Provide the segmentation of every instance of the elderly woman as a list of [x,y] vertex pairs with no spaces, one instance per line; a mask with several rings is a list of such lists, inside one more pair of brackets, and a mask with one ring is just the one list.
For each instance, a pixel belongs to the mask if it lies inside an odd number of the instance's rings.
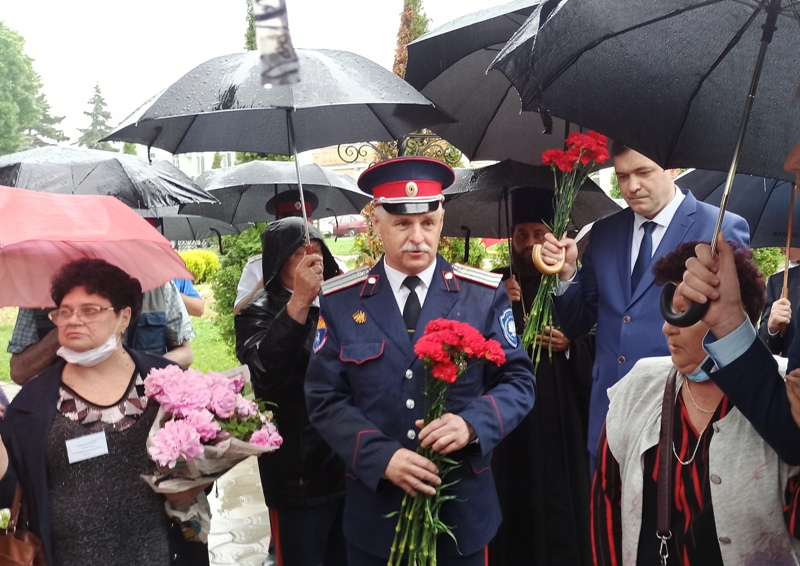
[[142,290],[138,281],[116,267],[97,259],[81,259],[65,265],[52,281],[51,295],[57,307],[49,315],[58,328],[60,360],[26,384],[8,407],[0,429],[0,471],[6,483],[18,478],[29,513],[29,528],[42,539],[48,564],[79,565],[129,565],[208,564],[207,545],[184,542],[179,528],[172,525],[164,510],[164,496],[154,493],[139,475],[153,471],[155,465],[146,453],[146,439],[159,407],[144,396],[143,379],[152,368],[162,368],[173,362],[124,348],[120,338],[141,308]]
[[[668,565],[798,564],[800,552],[798,517],[798,468],[785,465],[720,389],[708,377],[709,366],[703,344],[708,327],[703,321],[682,329],[665,322],[662,328],[672,356],[641,359],[624,379],[608,390],[610,405],[599,447],[598,466],[592,487],[592,534],[595,565],[660,564],[660,539],[656,536],[658,511],[657,496],[661,416],[667,378],[673,366],[677,369],[672,445],[668,450],[673,477]],[[742,302],[752,324],[757,322],[764,300],[764,283],[747,248],[733,246]],[[694,256],[695,242],[687,242],[657,262],[654,269],[658,284],[681,281],[687,259]],[[686,301],[677,292],[674,307],[679,311],[687,309]]]

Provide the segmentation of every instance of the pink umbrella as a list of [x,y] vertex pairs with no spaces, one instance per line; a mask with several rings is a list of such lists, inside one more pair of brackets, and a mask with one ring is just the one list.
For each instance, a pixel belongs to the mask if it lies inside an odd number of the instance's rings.
[[134,211],[113,197],[51,194],[0,186],[0,281],[0,306],[16,306],[32,308],[54,307],[50,294],[50,280],[62,265],[75,259],[86,257],[103,259],[119,267],[140,281],[144,291],[154,289],[175,278],[193,278],[169,242]]

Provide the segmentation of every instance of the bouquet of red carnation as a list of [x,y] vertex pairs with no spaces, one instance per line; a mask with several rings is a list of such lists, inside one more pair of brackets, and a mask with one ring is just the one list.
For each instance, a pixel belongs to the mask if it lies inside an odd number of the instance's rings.
[[152,370],[144,380],[145,395],[159,403],[159,411],[148,435],[147,444],[148,452],[159,468],[154,474],[141,476],[155,492],[166,494],[178,493],[197,488],[200,492],[195,500],[189,503],[178,504],[168,501],[166,506],[168,515],[182,524],[186,539],[206,542],[210,523],[210,509],[204,493],[199,489],[214,481],[245,458],[277,450],[283,441],[264,402],[255,400],[249,380],[248,366],[240,366],[224,373],[210,372],[205,374],[193,369],[183,370],[175,364],[164,368]]
[[[549,226],[555,238],[559,240],[565,236],[568,228],[573,206],[579,189],[588,177],[590,168],[593,164],[605,162],[609,156],[606,136],[590,130],[587,134],[571,133],[566,139],[567,150],[553,149],[545,151],[542,155],[543,164],[550,166],[554,173],[555,180],[553,225]],[[523,343],[526,349],[535,346],[531,356],[537,366],[540,359],[542,344],[536,337],[552,329],[553,321],[552,309],[553,295],[559,283],[559,274],[542,269],[543,274],[538,292],[534,300],[523,334]],[[535,261],[539,249],[535,248],[534,253]]]
[[[430,373],[424,388],[425,403],[424,420],[425,425],[442,416],[446,411],[447,394],[451,384],[467,371],[471,359],[475,360],[473,365],[485,361],[494,363],[499,366],[505,362],[505,353],[497,341],[484,338],[479,331],[467,323],[437,318],[427,324],[423,336],[416,342],[414,350]],[[455,497],[441,492],[454,483],[437,485],[435,496],[430,496],[420,493],[413,497],[406,494],[403,499],[400,510],[391,516],[399,515],[388,566],[399,566],[404,562],[409,565],[424,566],[436,566],[437,535],[446,534],[455,540],[452,530],[438,519],[442,503]],[[459,462],[435,452],[430,448],[417,447],[417,453],[432,461],[438,468],[442,477],[459,466]]]

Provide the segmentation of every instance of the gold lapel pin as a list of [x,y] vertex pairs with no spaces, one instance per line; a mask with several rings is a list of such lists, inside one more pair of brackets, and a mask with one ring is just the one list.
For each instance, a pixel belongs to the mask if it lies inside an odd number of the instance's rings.
[[359,310],[352,315],[353,320],[358,324],[362,324],[366,322],[366,317],[367,319],[366,313],[363,311]]

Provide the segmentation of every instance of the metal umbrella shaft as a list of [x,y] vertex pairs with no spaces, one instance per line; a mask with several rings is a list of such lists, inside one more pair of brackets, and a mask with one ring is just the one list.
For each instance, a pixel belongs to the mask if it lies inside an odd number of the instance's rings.
[[297,154],[292,116],[294,109],[291,109],[286,112],[287,121],[288,140],[291,152],[294,159],[297,177],[297,184],[299,193],[304,230],[304,238],[306,251],[307,255],[313,253],[310,242],[310,237],[308,227],[308,221],[299,163]]
[[[767,17],[763,28],[762,38],[754,70],[745,103],[744,112],[740,123],[732,160],[721,199],[719,213],[711,241],[711,248],[712,254],[716,254],[717,239],[721,231],[724,215],[738,165],[741,147],[746,132],[768,47],[772,40],[776,28],[776,22],[780,7],[781,0],[771,0],[767,10]],[[673,299],[676,286],[672,282],[665,284],[662,292],[660,305],[662,314],[667,322],[674,326],[682,328],[692,326],[701,320],[710,306],[709,301],[704,304],[692,303],[684,313],[677,313],[673,306]]]

